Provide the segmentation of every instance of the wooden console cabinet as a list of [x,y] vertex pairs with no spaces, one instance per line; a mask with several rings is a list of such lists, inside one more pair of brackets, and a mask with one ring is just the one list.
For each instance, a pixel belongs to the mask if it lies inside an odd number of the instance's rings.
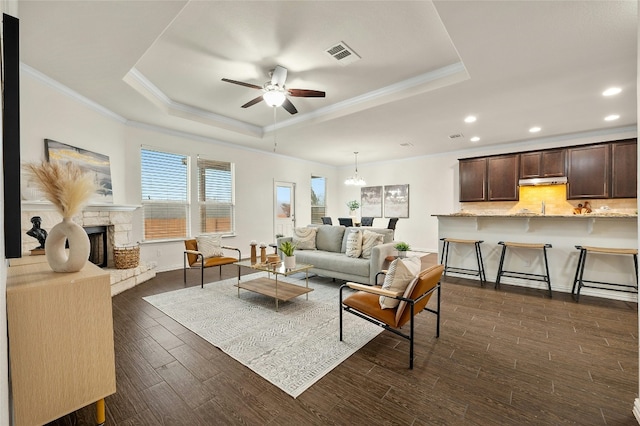
[[15,425],[39,425],[47,423],[85,406],[101,400],[116,391],[112,309],[109,274],[88,261],[81,271],[73,273],[57,273],[52,271],[42,255],[12,260],[7,273],[7,318],[8,322],[10,377]]

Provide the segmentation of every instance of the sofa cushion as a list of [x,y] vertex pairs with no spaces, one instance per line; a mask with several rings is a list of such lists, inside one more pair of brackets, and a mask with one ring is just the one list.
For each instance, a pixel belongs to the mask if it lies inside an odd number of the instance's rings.
[[296,252],[296,262],[310,264],[315,267],[313,268],[330,271],[339,271],[340,273],[365,277],[367,283],[369,279],[370,261],[367,259],[347,257],[344,253],[338,253],[318,250],[316,251],[302,251]]
[[362,247],[362,255],[361,253],[362,258],[367,259],[371,257],[372,248],[383,243],[384,235],[380,234],[366,230],[363,232]]
[[198,251],[202,253],[204,258],[216,257],[220,257],[224,255],[224,253],[221,247],[221,241],[222,237],[221,234],[215,234],[211,235],[202,235],[196,237]]
[[[391,291],[399,291],[404,293],[411,283],[417,279],[421,268],[421,261],[419,257],[411,257],[407,258],[399,258],[394,260],[391,264],[388,271],[382,288]],[[379,302],[382,309],[392,309],[397,307],[400,302],[399,300],[380,295]]]
[[328,225],[322,225],[317,227],[316,242],[316,246],[317,250],[339,253],[341,252],[343,236],[345,231],[345,227]]
[[316,250],[316,237],[317,229],[310,227],[305,227],[303,228],[294,228],[293,232],[292,241],[295,246],[297,250]]
[[347,240],[346,249],[345,253],[347,257],[357,258],[360,257],[362,250],[362,234],[359,229],[349,228],[345,233],[347,236]]

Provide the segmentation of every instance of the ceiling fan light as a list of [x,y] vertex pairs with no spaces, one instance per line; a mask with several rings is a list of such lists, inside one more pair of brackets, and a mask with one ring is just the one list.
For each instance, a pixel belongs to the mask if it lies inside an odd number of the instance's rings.
[[263,94],[263,98],[266,104],[272,107],[276,107],[281,106],[284,102],[286,98],[285,94],[281,91],[273,90],[275,91],[268,91]]

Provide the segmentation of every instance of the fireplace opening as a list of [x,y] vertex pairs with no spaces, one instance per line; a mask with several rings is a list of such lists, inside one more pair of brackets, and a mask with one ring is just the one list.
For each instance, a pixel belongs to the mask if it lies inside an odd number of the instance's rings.
[[89,238],[90,244],[90,248],[89,261],[100,267],[106,267],[108,260],[107,233],[107,226],[93,226],[84,228]]

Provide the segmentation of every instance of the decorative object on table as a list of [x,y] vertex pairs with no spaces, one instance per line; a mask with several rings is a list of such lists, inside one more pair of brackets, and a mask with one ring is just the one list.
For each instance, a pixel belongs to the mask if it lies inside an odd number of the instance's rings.
[[410,245],[404,242],[398,242],[394,247],[398,252],[398,257],[400,258],[404,258],[406,257],[406,253],[410,250]]
[[95,185],[94,193],[91,195],[91,199],[100,202],[113,203],[112,182],[110,168],[110,161],[109,156],[87,150],[69,145],[49,139],[45,139],[45,152],[48,161],[52,163],[59,163],[64,164],[68,162],[74,163],[87,173],[93,178]]
[[139,244],[134,246],[126,247],[114,247],[114,265],[116,269],[128,269],[135,268],[139,266]]
[[371,187],[365,187],[361,188],[361,215],[365,217],[382,218],[383,194],[383,186],[373,186]]
[[388,185],[384,187],[384,216],[386,217],[409,218],[409,187],[408,183],[403,185]]
[[277,254],[268,254],[267,257],[267,263],[275,265],[280,263],[280,256]]
[[363,186],[366,185],[366,181],[362,178],[358,176],[358,172],[357,159],[358,152],[354,152],[355,158],[355,174],[345,180],[345,185],[359,186]]
[[260,249],[261,263],[265,263],[267,258],[266,255],[266,249],[267,245],[263,242],[261,242],[260,245]]
[[254,240],[253,239],[250,243],[250,260],[252,264],[255,264],[257,261],[257,242]]
[[356,211],[360,206],[359,202],[356,200],[351,200],[346,203],[347,207],[349,208],[350,216],[354,216],[356,215]]
[[25,233],[32,237],[37,239],[40,245],[31,251],[31,255],[40,255],[44,254],[45,244],[46,239],[48,235],[47,231],[41,228],[41,221],[42,221],[40,216],[35,216],[31,218],[32,228]]
[[[88,259],[90,251],[90,244],[88,235],[81,226],[72,221],[72,217],[78,214],[97,188],[92,176],[84,172],[77,164],[69,162],[64,164],[51,162],[43,162],[39,164],[28,164],[27,169],[34,177],[46,197],[63,217],[63,221],[53,227],[45,241],[45,248],[47,260],[51,268],[56,272],[75,272],[81,270]],[[68,255],[65,249],[65,241],[68,241],[69,248]]]
[[291,269],[295,267],[295,257],[294,253],[296,246],[290,241],[285,241],[280,244],[280,249],[284,255],[284,265],[286,269]]

